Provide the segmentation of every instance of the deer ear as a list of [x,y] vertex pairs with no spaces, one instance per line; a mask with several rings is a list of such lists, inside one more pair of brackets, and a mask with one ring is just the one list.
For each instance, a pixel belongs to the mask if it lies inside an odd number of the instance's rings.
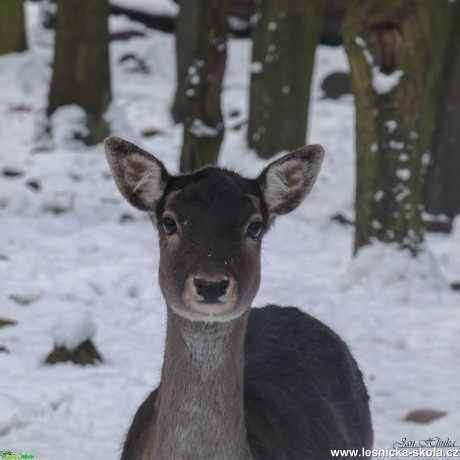
[[131,143],[116,137],[110,137],[105,140],[104,144],[106,155],[112,174],[119,189],[125,198],[134,206],[143,211],[153,211],[156,205],[163,195],[169,175],[162,163],[153,156]]
[[268,208],[271,220],[273,220],[276,216],[289,213],[297,207],[304,199],[307,196],[313,185],[319,172],[324,155],[324,149],[319,145],[308,145],[300,148],[271,163],[265,168],[257,179],[262,190],[264,198]]

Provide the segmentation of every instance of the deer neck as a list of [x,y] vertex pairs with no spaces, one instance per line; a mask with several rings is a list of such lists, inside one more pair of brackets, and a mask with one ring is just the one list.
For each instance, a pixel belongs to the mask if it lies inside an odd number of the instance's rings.
[[244,419],[243,390],[244,355],[244,343],[247,319],[247,313],[232,321],[221,323],[194,322],[181,317],[168,308],[167,330],[164,361],[156,408],[153,451],[155,460],[176,458],[191,459],[245,460],[252,458],[247,441]]

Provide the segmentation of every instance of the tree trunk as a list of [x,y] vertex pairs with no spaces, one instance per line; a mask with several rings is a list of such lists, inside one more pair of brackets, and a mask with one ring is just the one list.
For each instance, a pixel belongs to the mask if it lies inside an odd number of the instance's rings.
[[227,27],[226,20],[229,0],[201,0],[197,27],[196,52],[192,63],[187,70],[187,81],[184,128],[184,136],[180,166],[182,172],[194,170],[207,165],[216,163],[223,138],[224,129],[220,98],[222,84],[226,61],[226,45]]
[[107,109],[111,99],[109,60],[109,43],[108,20],[109,9],[108,0],[94,0],[82,2],[78,0],[57,0],[57,6],[55,53],[51,86],[49,98],[48,114],[50,115],[58,108],[65,105],[76,104],[82,107],[86,111],[89,134],[86,140],[88,144],[97,143],[107,136],[108,129],[103,116]]
[[429,0],[368,0],[364,2],[357,0],[348,0],[344,26],[344,41],[351,68],[352,84],[356,106],[356,134],[357,166],[355,250],[375,239],[385,242],[396,242],[416,253],[423,239],[423,231],[421,217],[421,188],[423,175],[429,158],[438,97],[438,82],[446,55],[448,32],[451,21],[453,6],[448,2],[433,2]]
[[192,63],[196,51],[196,47],[198,20],[201,0],[181,0],[179,14],[176,21],[175,31],[176,65],[176,71],[177,81],[175,97],[171,110],[173,118],[176,123],[183,122],[185,118],[185,109],[187,78],[187,73],[188,69]]
[[20,52],[25,50],[27,46],[26,39],[24,17],[24,9],[22,0],[1,0],[0,5],[0,55],[13,52]]
[[427,212],[434,215],[445,215],[451,219],[460,214],[460,155],[459,151],[460,141],[460,21],[460,5],[458,1],[454,6],[456,10],[454,15],[456,24],[452,29],[448,54],[441,83],[442,92],[433,143],[433,152],[424,185],[423,195],[425,207]]
[[306,137],[311,78],[316,46],[319,36],[323,7],[323,0],[258,0],[256,16],[257,20],[253,34],[253,43],[249,113],[248,145],[256,151],[259,156],[267,158],[282,150],[291,150],[305,143]]

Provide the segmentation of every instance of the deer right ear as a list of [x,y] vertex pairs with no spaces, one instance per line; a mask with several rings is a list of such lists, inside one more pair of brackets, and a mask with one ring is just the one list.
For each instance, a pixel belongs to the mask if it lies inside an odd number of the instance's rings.
[[163,195],[169,175],[162,163],[153,156],[131,143],[116,137],[110,137],[105,140],[104,144],[106,156],[113,176],[118,187],[123,196],[134,206],[143,211],[153,211],[156,205]]

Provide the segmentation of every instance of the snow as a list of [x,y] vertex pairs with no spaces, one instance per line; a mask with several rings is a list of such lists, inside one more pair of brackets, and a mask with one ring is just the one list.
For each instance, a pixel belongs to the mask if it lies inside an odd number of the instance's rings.
[[411,173],[410,169],[406,168],[402,168],[404,169],[400,169],[396,170],[396,176],[402,181],[407,181],[410,177]]
[[422,217],[423,221],[436,222],[442,222],[446,223],[450,222],[450,220],[448,216],[442,214],[438,215],[434,215],[427,212],[423,212],[422,215]]
[[243,32],[248,30],[249,28],[249,23],[248,21],[237,16],[231,16],[233,15],[227,17],[227,23],[228,25],[230,30],[235,31],[239,31]]
[[69,311],[61,312],[54,325],[52,331],[52,335],[54,340],[54,344],[58,347],[64,347],[71,351],[75,350],[78,346],[89,339],[93,339],[96,333],[96,326],[92,319],[90,314],[88,311],[77,309],[73,309]]
[[385,74],[377,70],[377,66],[372,68],[372,85],[374,89],[379,95],[386,94],[392,91],[399,83],[404,73],[402,70],[396,70],[389,74]]
[[405,144],[404,142],[400,142],[392,139],[392,140],[389,141],[389,147],[396,150],[402,150],[405,148]]
[[[101,144],[89,148],[69,139],[69,133],[80,125],[78,108],[66,108],[53,118],[54,135],[46,134],[44,113],[51,74],[52,32],[39,29],[37,3],[27,2],[30,51],[0,57],[0,234],[0,317],[17,320],[17,325],[0,328],[0,344],[9,350],[0,355],[0,448],[49,460],[94,458],[96,452],[111,460],[118,457],[131,418],[142,400],[158,382],[162,360],[166,309],[157,283],[158,241],[147,217],[129,206],[120,196],[108,169]],[[331,71],[348,71],[343,48],[319,47],[316,57],[308,142],[324,144],[326,156],[318,181],[304,204],[292,214],[280,217],[263,243],[262,284],[254,305],[271,302],[298,306],[333,327],[348,343],[362,369],[371,397],[376,449],[386,449],[404,438],[417,441],[433,436],[459,441],[460,395],[458,390],[460,325],[460,295],[449,289],[449,283],[460,280],[460,218],[455,219],[451,235],[427,235],[426,250],[416,259],[390,245],[375,244],[361,249],[356,258],[352,257],[353,228],[330,221],[336,213],[354,216],[354,112],[352,96],[334,100],[321,99],[320,81]],[[157,156],[171,172],[177,171],[183,129],[173,124],[169,113],[174,87],[174,44],[172,36],[144,28],[145,36],[111,43],[114,102],[107,117],[113,133],[136,143]],[[223,106],[226,126],[247,120],[247,91],[250,75],[250,48],[248,40],[230,40]],[[253,177],[268,163],[247,149],[244,128],[227,131],[219,163]],[[45,367],[42,362],[57,342],[71,344],[91,336],[105,363],[84,367],[68,363]],[[409,411],[424,407],[445,411],[447,415],[426,426],[402,421]],[[129,52],[145,60],[151,73],[127,72],[118,59]],[[127,28],[133,22],[120,18],[111,27]],[[146,139],[140,133],[155,127],[161,133]],[[5,167],[21,171],[20,176],[3,176]],[[229,120],[229,114],[236,111],[238,116]],[[28,186],[32,180],[40,187]]]
[[134,11],[147,13],[152,15],[161,16],[173,17],[177,16],[179,10],[178,5],[171,0],[157,0],[153,1],[151,0],[110,0],[110,4],[118,7],[127,8]]
[[221,124],[215,127],[209,126],[204,123],[201,119],[195,118],[192,122],[190,128],[190,132],[197,137],[217,137],[221,129]]
[[70,150],[80,150],[84,148],[84,144],[80,141],[83,139],[89,134],[86,123],[87,119],[86,113],[83,108],[76,105],[69,105],[58,108],[51,117],[51,129],[53,134],[53,138],[58,147],[66,147]]
[[394,120],[389,120],[385,122],[385,125],[388,131],[388,133],[392,133],[397,129],[398,125],[398,123]]
[[250,66],[251,73],[256,74],[261,74],[263,71],[263,64],[259,61],[255,61],[251,63],[251,68]]
[[384,197],[384,192],[380,190],[376,192],[374,196],[374,201],[378,202],[379,201]]
[[400,154],[398,158],[400,162],[408,162],[410,160],[410,156],[406,153],[404,152]]

